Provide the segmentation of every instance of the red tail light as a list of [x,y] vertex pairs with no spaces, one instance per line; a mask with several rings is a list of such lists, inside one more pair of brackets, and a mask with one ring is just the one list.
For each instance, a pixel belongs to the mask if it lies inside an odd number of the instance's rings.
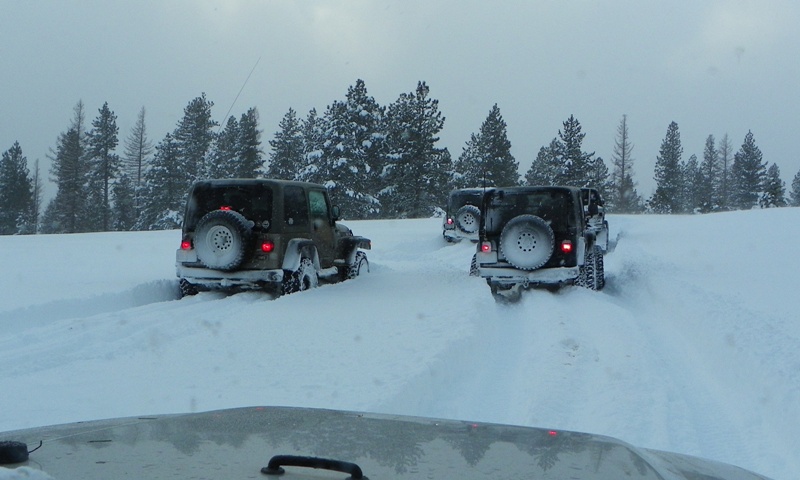
[[571,241],[569,240],[564,240],[561,244],[561,251],[566,254],[571,253],[573,249],[573,245]]
[[481,245],[481,251],[485,253],[491,252],[492,249],[491,244],[490,242],[483,242]]
[[273,251],[275,247],[275,244],[271,241],[266,241],[261,244],[261,248],[262,252],[267,253],[269,253]]
[[452,225],[454,222],[452,218],[447,218],[446,222],[447,224],[448,225]]
[[231,207],[226,205],[220,206],[219,210],[230,211],[231,209]]
[[192,245],[190,241],[189,240],[185,240],[181,242],[181,247],[179,247],[183,250],[190,250],[192,247]]

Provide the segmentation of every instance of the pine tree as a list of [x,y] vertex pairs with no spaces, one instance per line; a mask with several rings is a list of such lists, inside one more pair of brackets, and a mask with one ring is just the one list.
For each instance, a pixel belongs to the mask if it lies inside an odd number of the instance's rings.
[[735,154],[731,172],[733,183],[733,200],[732,204],[735,208],[745,210],[756,206],[763,190],[766,173],[766,163],[762,163],[762,153],[755,143],[753,134],[749,130],[739,151]]
[[188,191],[186,186],[185,172],[183,171],[177,143],[169,133],[157,146],[151,167],[145,176],[145,196],[146,200],[142,214],[137,221],[136,230],[158,230],[180,228],[184,211],[184,205]]
[[145,108],[142,107],[137,117],[137,120],[129,135],[124,142],[124,150],[121,163],[122,169],[131,180],[134,191],[134,207],[137,217],[141,209],[141,201],[140,199],[141,191],[144,185],[144,175],[146,174],[154,149],[153,145],[147,136],[145,118]]
[[582,150],[582,144],[585,134],[581,132],[581,124],[572,114],[563,124],[563,130],[559,130],[558,134],[559,138],[557,156],[559,164],[559,171],[555,181],[558,185],[581,187],[591,187],[596,169],[594,162],[594,152],[588,154]]
[[384,109],[368,94],[363,80],[358,79],[355,86],[349,87],[345,101],[337,101],[328,107],[325,113],[325,130],[321,156],[312,178],[328,187],[333,202],[339,205],[343,213],[353,219],[373,218],[380,215],[380,205],[377,196],[381,188],[381,174],[383,170],[385,159]]
[[444,205],[449,188],[450,173],[452,169],[452,161],[448,150],[436,146],[445,120],[438,108],[438,101],[429,97],[429,88],[425,82],[419,82],[414,92],[401,94],[397,100],[388,107],[386,123],[388,127],[386,140],[387,156],[386,168],[383,176],[386,185],[379,195],[383,208],[382,213],[383,217],[400,218],[415,218],[431,216],[436,208]]
[[10,235],[24,233],[30,233],[31,208],[33,201],[33,186],[27,166],[27,159],[23,154],[19,143],[15,142],[0,158],[0,235]]
[[683,186],[680,210],[681,213],[695,213],[700,210],[702,181],[699,163],[696,155],[692,154],[685,164],[682,165]]
[[133,229],[136,223],[138,217],[135,204],[135,187],[133,181],[129,178],[127,174],[123,174],[115,183],[112,190],[113,201],[113,219],[112,228],[116,231],[128,231]]
[[229,117],[224,129],[215,137],[215,141],[209,155],[209,161],[207,167],[207,176],[210,178],[237,178],[236,166],[238,159],[239,124],[235,116]]
[[74,116],[68,131],[59,135],[56,148],[51,159],[51,168],[50,172],[57,187],[57,192],[46,208],[42,224],[42,231],[46,233],[74,233],[88,230],[85,218],[87,201],[86,196],[86,181],[89,170],[85,157],[86,145],[86,138],[84,132],[84,120],[83,103],[79,100],[74,109]]
[[456,163],[454,167],[456,171],[461,177],[461,182],[464,187],[487,186],[512,186],[519,185],[519,178],[518,163],[510,152],[511,144],[507,136],[507,125],[500,112],[499,107],[495,104],[482,124],[477,135],[473,134]]
[[298,173],[298,179],[304,181],[319,182],[318,173],[320,170],[325,133],[327,129],[324,124],[324,117],[319,117],[315,109],[311,109],[306,118],[301,125],[301,137],[303,146],[302,161],[302,165]]
[[800,171],[798,171],[794,177],[791,186],[792,188],[790,194],[790,200],[789,202],[791,206],[800,207]]
[[706,213],[717,210],[720,206],[719,193],[720,168],[719,155],[715,145],[715,140],[713,135],[709,135],[706,140],[702,161],[699,167],[698,194],[698,203],[697,208],[700,213]]
[[683,150],[681,144],[678,124],[673,121],[668,127],[666,136],[662,142],[659,155],[656,160],[655,171],[656,190],[648,202],[648,208],[656,213],[679,213],[682,209],[681,201],[683,186],[683,181],[681,167],[681,158]]
[[27,233],[34,234],[39,233],[40,219],[42,211],[43,183],[39,165],[39,161],[38,159],[34,162],[34,166],[32,174],[32,201],[30,213],[30,221],[28,222],[30,229]]
[[641,198],[636,190],[633,178],[633,159],[632,155],[633,145],[630,140],[627,123],[627,115],[623,115],[618,128],[612,158],[613,170],[611,176],[610,194],[607,204],[609,209],[617,213],[632,213],[638,211]]
[[263,173],[264,163],[263,152],[261,149],[261,132],[259,129],[259,116],[258,111],[255,107],[251,107],[248,111],[241,115],[239,123],[239,134],[237,142],[237,161],[235,165],[234,171],[237,178],[257,178]]
[[111,229],[112,214],[111,195],[111,187],[114,180],[119,174],[120,168],[120,158],[115,152],[118,142],[118,128],[116,124],[116,115],[109,109],[107,101],[99,110],[99,115],[92,123],[92,129],[88,134],[88,140],[87,161],[89,165],[89,186],[88,197],[92,202],[92,207],[86,211],[89,218],[96,218],[96,222],[91,230],[107,231]]
[[558,154],[559,148],[558,140],[555,137],[548,146],[541,147],[531,166],[525,176],[525,181],[528,186],[551,186],[556,184],[559,170]]
[[724,134],[720,142],[718,149],[718,157],[720,172],[719,180],[717,184],[717,191],[716,196],[718,200],[719,210],[725,211],[731,208],[732,189],[731,170],[733,151],[733,147],[727,134]]
[[274,139],[269,141],[271,148],[268,161],[267,177],[291,180],[299,179],[305,163],[304,158],[304,146],[301,123],[297,117],[296,113],[291,107],[279,123],[279,129],[274,135]]
[[184,109],[184,115],[172,136],[174,140],[175,152],[183,170],[183,185],[187,193],[189,187],[194,181],[204,178],[208,178],[208,172],[209,157],[215,137],[213,129],[218,126],[218,122],[212,120],[211,111],[214,103],[206,99],[205,92],[199,97],[194,98]]
[[760,208],[766,208],[783,207],[787,206],[785,182],[780,178],[780,168],[773,162],[767,170],[764,182],[764,189],[759,202]]

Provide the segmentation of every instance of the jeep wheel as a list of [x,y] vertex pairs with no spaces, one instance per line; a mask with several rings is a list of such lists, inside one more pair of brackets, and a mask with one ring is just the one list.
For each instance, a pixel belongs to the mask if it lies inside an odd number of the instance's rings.
[[179,287],[180,297],[183,298],[183,297],[197,295],[198,291],[196,287],[185,279],[181,278],[179,281]]
[[473,205],[464,205],[456,212],[455,219],[456,227],[462,232],[468,234],[477,233],[479,226],[480,216],[480,212],[479,208]]
[[580,269],[580,275],[576,282],[577,285],[593,290],[598,290],[602,289],[605,283],[603,269],[603,260],[602,253],[599,246],[595,245],[591,249],[587,249],[584,265]]
[[369,265],[366,254],[361,251],[357,251],[355,257],[353,264],[347,266],[346,273],[346,279],[353,279],[359,276],[363,272],[369,272]]
[[500,238],[500,253],[512,265],[523,270],[531,270],[539,268],[545,264],[551,257],[554,249],[554,234],[550,226],[540,217],[528,214],[524,214],[513,218],[503,228]]
[[477,256],[478,255],[474,254],[471,261],[469,273],[470,276],[480,276],[480,273],[477,264]]
[[246,256],[252,235],[250,222],[243,216],[237,212],[228,210],[216,210],[208,213],[199,221],[195,232],[194,241],[198,259],[208,268],[226,271],[234,270],[242,264]]
[[282,294],[289,294],[310,289],[318,286],[318,275],[312,261],[308,258],[303,258],[297,270],[289,273],[288,275],[284,275],[284,281],[282,287]]
[[603,253],[598,246],[595,256],[595,266],[596,286],[598,291],[603,289],[605,285],[604,264],[604,257]]

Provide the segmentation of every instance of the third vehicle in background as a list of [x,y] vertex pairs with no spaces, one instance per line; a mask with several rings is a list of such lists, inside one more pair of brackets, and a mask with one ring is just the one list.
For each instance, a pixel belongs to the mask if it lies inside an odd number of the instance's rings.
[[478,231],[480,219],[480,205],[485,188],[467,188],[454,190],[449,194],[446,212],[443,222],[443,236],[446,241],[450,243],[457,242],[463,239],[474,241],[478,241]]

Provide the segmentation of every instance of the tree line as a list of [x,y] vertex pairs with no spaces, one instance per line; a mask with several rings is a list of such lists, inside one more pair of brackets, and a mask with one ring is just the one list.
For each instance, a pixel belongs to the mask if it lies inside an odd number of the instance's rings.
[[253,106],[238,118],[230,116],[222,126],[212,118],[213,103],[203,94],[189,102],[175,129],[154,146],[147,133],[144,107],[120,149],[116,115],[105,102],[89,125],[82,101],[78,102],[67,130],[59,135],[50,153],[50,175],[57,188],[55,197],[42,209],[42,180],[37,160],[31,171],[17,141],[0,158],[0,234],[62,233],[166,229],[179,228],[189,188],[194,181],[209,178],[276,178],[323,183],[348,219],[429,217],[441,209],[450,190],[475,186],[550,185],[594,186],[606,197],[607,211],[618,213],[699,213],[759,207],[800,206],[800,171],[795,177],[788,196],[777,165],[765,163],[750,131],[736,153],[726,133],[719,142],[709,135],[700,161],[695,154],[684,160],[678,125],[672,121],[657,155],[654,174],[657,190],[646,200],[637,193],[627,116],[623,115],[618,128],[609,169],[602,158],[582,149],[584,134],[578,120],[570,115],[549,144],[541,147],[527,172],[521,176],[507,136],[507,126],[496,103],[478,130],[469,137],[457,159],[438,143],[445,119],[425,82],[419,81],[414,91],[403,93],[389,106],[381,106],[367,91],[365,83],[359,79],[347,91],[344,99],[332,102],[321,115],[313,108],[303,119],[291,108],[282,118],[265,154],[261,140],[258,111]]

